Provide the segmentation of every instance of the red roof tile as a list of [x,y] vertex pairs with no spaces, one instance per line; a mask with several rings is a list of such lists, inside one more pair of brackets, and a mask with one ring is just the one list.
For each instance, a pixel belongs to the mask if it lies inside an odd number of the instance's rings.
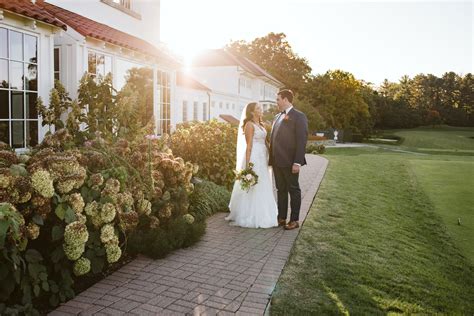
[[37,5],[41,5],[44,9],[57,18],[62,21],[82,35],[86,37],[90,37],[130,49],[138,51],[155,56],[163,57],[163,53],[153,45],[146,41],[126,33],[113,28],[109,26],[95,21],[80,15],[49,3],[42,2]]
[[28,17],[39,21],[59,27],[65,30],[67,29],[67,25],[57,19],[36,3],[37,4],[33,4],[30,0],[0,0],[0,9],[12,12],[16,14]]
[[178,70],[177,75],[177,85],[182,87],[194,89],[198,90],[211,91],[211,89],[210,89],[196,80],[190,76]]

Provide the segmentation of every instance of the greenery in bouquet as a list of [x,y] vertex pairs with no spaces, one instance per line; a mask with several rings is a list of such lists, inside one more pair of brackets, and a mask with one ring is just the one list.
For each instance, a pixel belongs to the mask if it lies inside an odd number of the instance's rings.
[[258,182],[258,176],[253,169],[254,165],[253,163],[249,163],[247,168],[245,168],[239,172],[236,173],[236,180],[239,181],[241,189],[246,191],[249,192],[251,188],[257,184]]

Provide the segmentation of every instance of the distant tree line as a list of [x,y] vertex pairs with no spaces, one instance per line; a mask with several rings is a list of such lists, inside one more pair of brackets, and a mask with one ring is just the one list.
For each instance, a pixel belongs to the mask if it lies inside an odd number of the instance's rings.
[[419,74],[411,78],[403,76],[397,84],[386,80],[377,88],[373,84],[355,78],[351,73],[340,70],[329,71],[320,75],[312,75],[308,61],[294,53],[284,33],[270,33],[266,36],[249,41],[235,41],[228,44],[227,49],[250,59],[265,69],[287,87],[296,92],[297,98],[295,105],[307,114],[311,131],[329,128],[350,129],[354,132],[369,135],[373,129],[408,128],[420,126],[445,124],[455,126],[474,126],[474,80],[471,72],[462,76],[452,72],[446,72],[441,78],[431,74]]

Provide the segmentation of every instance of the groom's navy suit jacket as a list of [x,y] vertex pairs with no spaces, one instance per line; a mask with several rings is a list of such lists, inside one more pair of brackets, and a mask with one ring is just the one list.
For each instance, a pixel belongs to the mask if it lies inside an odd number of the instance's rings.
[[[308,122],[305,114],[297,110],[293,107],[288,113],[286,118],[282,120],[275,135],[275,122],[273,129],[272,129],[270,149],[270,159],[269,164],[275,167],[282,167],[280,168],[290,167],[295,163],[302,165],[306,165],[305,153],[308,134]],[[285,114],[278,114],[275,118],[276,123],[279,117],[279,116]]]

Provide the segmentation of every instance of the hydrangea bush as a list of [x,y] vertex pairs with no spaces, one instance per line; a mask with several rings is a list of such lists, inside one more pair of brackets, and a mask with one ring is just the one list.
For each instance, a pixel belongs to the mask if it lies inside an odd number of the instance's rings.
[[233,184],[235,176],[233,172],[235,168],[235,163],[237,132],[237,128],[226,123],[221,123],[216,120],[212,120],[208,122],[191,122],[178,125],[177,130],[171,135],[170,144],[173,153],[187,161],[195,162],[199,167],[197,174],[198,176],[211,181],[219,185],[223,185],[230,189]]
[[[5,313],[5,307],[20,303],[25,310],[47,298],[53,306],[74,296],[74,281],[105,272],[128,252],[141,252],[152,256],[163,255],[173,249],[191,244],[204,233],[204,220],[196,220],[189,212],[189,196],[194,189],[191,179],[198,169],[196,165],[174,156],[166,144],[169,139],[142,138],[133,142],[118,140],[113,145],[100,137],[100,133],[80,147],[71,147],[67,144],[70,137],[65,129],[45,137],[44,142],[27,155],[18,155],[5,145],[0,145],[0,300],[0,314]],[[154,248],[141,248],[144,238],[152,242],[160,240]]]

